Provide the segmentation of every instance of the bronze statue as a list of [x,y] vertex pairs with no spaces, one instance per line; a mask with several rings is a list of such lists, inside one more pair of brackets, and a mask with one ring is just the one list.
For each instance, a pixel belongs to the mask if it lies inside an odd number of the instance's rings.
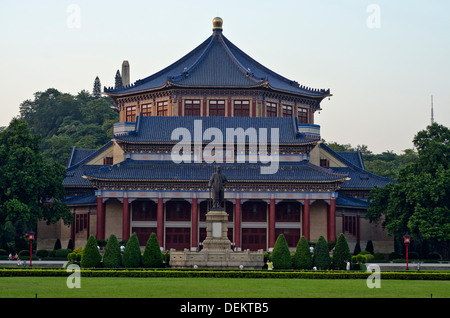
[[208,187],[212,189],[212,193],[213,205],[212,209],[219,209],[222,207],[222,203],[224,200],[224,187],[225,185],[228,181],[225,175],[221,172],[221,168],[217,166],[216,171],[216,172],[212,174],[211,178],[210,178]]

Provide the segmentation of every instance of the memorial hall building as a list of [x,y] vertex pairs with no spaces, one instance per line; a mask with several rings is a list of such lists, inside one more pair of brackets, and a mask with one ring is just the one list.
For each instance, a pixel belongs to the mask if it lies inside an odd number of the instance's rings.
[[145,245],[151,233],[155,233],[163,250],[201,250],[206,234],[205,216],[211,204],[208,181],[219,165],[227,179],[224,208],[228,214],[228,236],[235,250],[271,250],[279,234],[284,234],[290,248],[295,249],[301,235],[314,242],[322,235],[328,241],[334,241],[340,233],[344,233],[352,251],[357,241],[363,249],[367,241],[372,240],[376,252],[389,253],[393,251],[393,239],[380,227],[369,223],[364,217],[369,206],[367,196],[374,186],[384,187],[390,180],[366,171],[361,152],[336,152],[321,142],[320,126],[315,123],[315,113],[321,111],[321,101],[332,96],[329,89],[310,88],[280,75],[257,62],[224,36],[221,18],[214,18],[212,35],[185,56],[155,74],[130,84],[127,62],[123,86],[119,88],[104,88],[104,93],[111,98],[120,114],[120,121],[114,125],[114,138],[99,149],[73,149],[67,167],[67,175],[64,181],[66,192],[65,202],[73,213],[72,226],[39,224],[37,235],[39,249],[52,249],[56,238],[60,239],[63,247],[71,239],[75,248],[84,247],[90,234],[104,240],[114,233],[119,241],[128,239],[132,233],[137,233],[141,247]]

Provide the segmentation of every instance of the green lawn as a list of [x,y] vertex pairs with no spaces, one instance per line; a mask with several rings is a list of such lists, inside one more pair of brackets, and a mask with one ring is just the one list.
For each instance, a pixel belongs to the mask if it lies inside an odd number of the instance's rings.
[[251,298],[336,298],[362,298],[430,298],[431,294],[433,298],[450,298],[450,281],[398,280],[381,280],[381,288],[368,289],[365,279],[338,279],[334,280],[322,279],[260,279],[234,278],[115,278],[103,277],[99,278],[87,277],[81,277],[81,289],[69,289],[66,284],[66,278],[62,277],[0,277],[0,298],[14,297],[33,298],[37,295],[38,298],[97,298],[125,297],[140,298],[146,297],[155,298]]

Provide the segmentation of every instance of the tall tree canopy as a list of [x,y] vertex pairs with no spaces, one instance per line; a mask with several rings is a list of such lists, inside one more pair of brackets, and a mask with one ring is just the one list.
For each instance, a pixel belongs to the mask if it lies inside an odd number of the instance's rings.
[[447,249],[450,238],[450,131],[447,127],[434,123],[416,135],[413,142],[418,152],[418,159],[400,170],[397,184],[390,184],[384,188],[374,188],[370,194],[371,205],[366,217],[372,222],[381,222],[390,234],[401,236],[408,232],[417,240],[430,241],[444,243]]
[[20,106],[20,117],[28,123],[31,134],[38,134],[42,136],[41,150],[47,162],[57,162],[63,165],[67,164],[73,146],[90,149],[95,149],[101,147],[112,138],[113,124],[118,121],[118,112],[112,108],[112,100],[108,97],[100,97],[96,98],[87,91],[83,90],[75,96],[67,93],[62,93],[55,89],[51,88],[43,92],[38,92],[34,94],[34,99],[24,101]]
[[[49,224],[57,221],[62,218],[65,224],[70,223],[72,217],[68,208],[58,200],[64,198],[64,189],[62,183],[65,173],[65,168],[56,163],[48,164],[44,162],[40,149],[41,136],[30,133],[27,123],[23,120],[13,119],[8,128],[0,133],[0,236],[2,245],[4,246],[8,229],[17,229],[19,223],[24,231],[34,229],[38,220],[46,220]],[[16,233],[17,236],[24,233]]]

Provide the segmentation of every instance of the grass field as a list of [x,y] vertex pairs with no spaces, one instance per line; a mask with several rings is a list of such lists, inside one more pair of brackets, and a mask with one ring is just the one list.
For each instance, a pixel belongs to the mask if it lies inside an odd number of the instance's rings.
[[112,298],[116,297],[125,298],[248,298],[431,298],[450,298],[450,281],[398,280],[381,280],[381,288],[368,289],[365,279],[341,279],[337,280],[319,279],[268,279],[226,278],[137,278],[81,277],[81,288],[68,289],[65,277],[0,277],[0,298],[74,298]]

